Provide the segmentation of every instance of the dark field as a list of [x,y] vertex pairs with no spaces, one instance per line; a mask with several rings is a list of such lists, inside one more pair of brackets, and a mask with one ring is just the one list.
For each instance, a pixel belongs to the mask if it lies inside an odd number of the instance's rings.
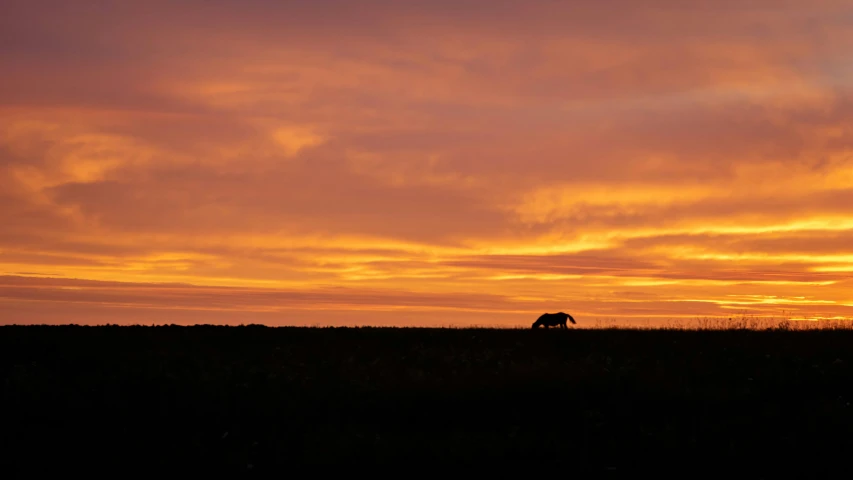
[[505,467],[556,468],[561,475],[585,470],[589,475],[621,476],[639,470],[670,471],[686,479],[721,470],[729,477],[767,478],[780,474],[822,477],[826,472],[850,473],[853,460],[853,331],[743,331],[387,329],[224,327],[62,327],[0,327],[0,371],[2,375],[2,457],[4,472],[35,478],[47,473],[104,473],[118,477],[143,470],[167,473],[262,475],[269,473],[318,472],[331,467],[387,467],[403,477],[437,468],[454,475],[454,468],[473,466],[481,473]]

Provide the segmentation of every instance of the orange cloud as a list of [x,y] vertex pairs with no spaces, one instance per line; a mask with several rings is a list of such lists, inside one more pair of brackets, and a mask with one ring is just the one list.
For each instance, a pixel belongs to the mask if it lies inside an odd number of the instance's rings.
[[800,318],[849,317],[853,243],[853,90],[849,87],[852,7],[844,0],[738,2],[730,0],[690,6],[672,0],[601,2],[487,2],[483,0],[413,2],[321,0],[295,5],[257,0],[177,3],[154,0],[140,4],[115,2],[110,10],[55,1],[17,3],[0,21],[4,74],[0,80],[0,223],[0,322],[21,322],[124,318],[142,323],[166,316],[176,321],[296,323],[333,322],[445,324],[490,323],[527,325],[536,312],[565,310],[580,319],[617,318],[627,322],[749,313]]

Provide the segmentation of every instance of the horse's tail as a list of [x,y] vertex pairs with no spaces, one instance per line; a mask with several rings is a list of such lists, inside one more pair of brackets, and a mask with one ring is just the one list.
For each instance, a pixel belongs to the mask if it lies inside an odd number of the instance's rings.
[[572,324],[576,324],[575,320],[571,315],[567,314],[568,319],[569,319]]

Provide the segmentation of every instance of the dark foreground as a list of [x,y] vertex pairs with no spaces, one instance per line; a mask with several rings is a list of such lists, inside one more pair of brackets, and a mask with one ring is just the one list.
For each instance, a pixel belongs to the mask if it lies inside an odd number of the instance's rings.
[[530,331],[409,329],[322,329],[246,327],[0,327],[0,372],[2,376],[2,476],[39,477],[46,473],[127,475],[144,470],[168,473],[262,475],[269,473],[319,472],[334,467],[387,467],[404,476],[440,468],[474,467],[481,473],[499,468],[559,468],[560,475],[584,470],[590,475],[618,476],[641,470],[668,471],[687,479],[722,470],[729,477],[768,478],[777,474],[815,476],[853,471],[853,332],[548,330]]

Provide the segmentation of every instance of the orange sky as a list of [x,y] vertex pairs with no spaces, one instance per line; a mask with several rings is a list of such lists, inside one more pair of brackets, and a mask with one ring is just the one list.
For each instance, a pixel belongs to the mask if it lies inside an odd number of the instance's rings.
[[528,325],[542,312],[567,311],[584,324],[612,318],[629,323],[751,314],[796,318],[853,318],[853,2],[848,0],[584,1],[433,0],[429,2],[314,0],[111,1],[13,0],[4,4],[0,31],[0,323],[218,323],[452,325],[483,324]]

